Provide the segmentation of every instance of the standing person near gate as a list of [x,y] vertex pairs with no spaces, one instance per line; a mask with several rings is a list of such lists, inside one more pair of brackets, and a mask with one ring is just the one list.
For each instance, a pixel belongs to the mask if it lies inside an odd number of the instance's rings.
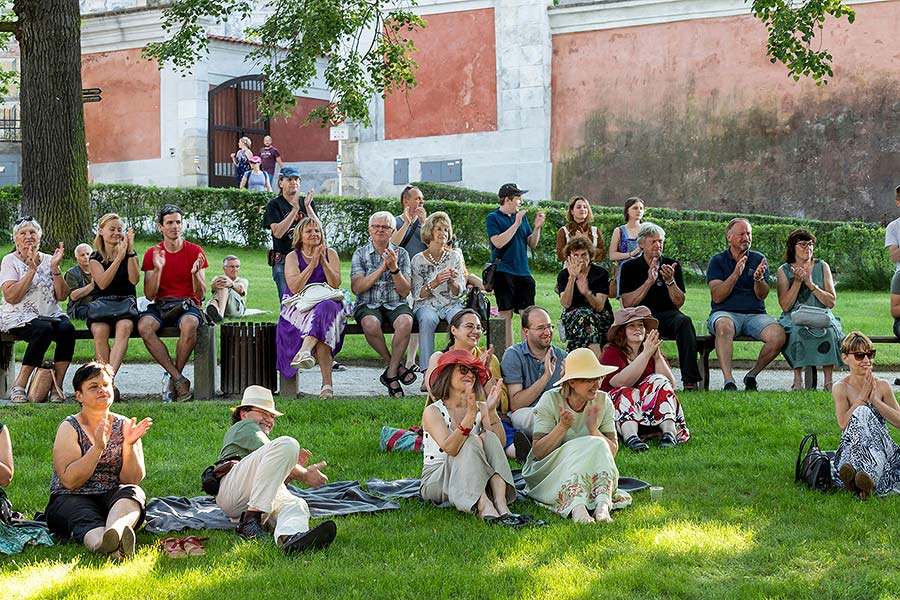
[[263,137],[263,146],[258,153],[261,160],[261,170],[266,173],[270,186],[274,180],[276,164],[283,170],[285,167],[280,151],[272,145],[272,138],[269,134]]
[[272,237],[272,249],[269,254],[269,264],[272,268],[272,277],[276,284],[279,303],[287,290],[287,285],[284,272],[285,266],[285,258],[292,250],[294,228],[304,218],[308,216],[319,222],[313,199],[313,190],[309,190],[301,203],[300,194],[301,174],[293,167],[284,167],[279,174],[278,185],[281,193],[267,204],[262,227],[270,230]]
[[[144,273],[144,295],[151,303],[138,321],[138,330],[150,354],[170,375],[170,387],[176,401],[189,400],[191,395],[191,383],[183,374],[183,370],[196,344],[198,328],[204,322],[200,307],[200,300],[206,293],[205,270],[209,264],[201,247],[182,238],[182,211],[177,205],[167,204],[158,211],[158,227],[164,238],[162,242],[147,249],[144,255],[141,269]],[[157,334],[162,326],[178,326],[179,332],[175,362],[171,357],[167,348]]]
[[491,261],[498,261],[494,277],[494,291],[500,316],[506,323],[506,347],[513,346],[512,313],[519,312],[534,304],[535,296],[535,281],[531,275],[528,261],[527,248],[536,248],[546,217],[545,211],[537,211],[533,230],[522,208],[522,197],[528,190],[519,189],[515,183],[507,183],[502,185],[498,193],[500,206],[486,217],[486,229],[491,248]]

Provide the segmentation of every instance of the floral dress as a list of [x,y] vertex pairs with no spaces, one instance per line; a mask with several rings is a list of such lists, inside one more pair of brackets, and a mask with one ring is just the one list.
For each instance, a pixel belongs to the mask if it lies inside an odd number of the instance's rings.
[[[568,351],[586,347],[592,344],[604,345],[607,340],[607,333],[614,320],[610,303],[607,299],[601,311],[596,311],[574,284],[571,305],[561,314],[560,323],[565,333]],[[598,265],[590,264],[587,276],[588,289],[594,294],[599,293],[607,294],[609,290],[609,279],[607,271]],[[569,276],[568,269],[563,269],[558,273],[556,293],[561,294],[568,284]]]
[[613,387],[610,380],[630,363],[621,350],[613,346],[609,346],[604,349],[600,359],[601,364],[617,367],[616,371],[606,376],[600,389],[607,392],[615,408],[617,429],[621,432],[622,423],[635,422],[640,426],[656,428],[666,419],[675,422],[676,438],[679,442],[686,442],[690,436],[685,420],[682,408],[670,380],[664,375],[655,373],[653,359],[649,361],[644,371],[632,386]]
[[[586,422],[587,409],[594,403],[602,403],[599,428],[602,434],[615,434],[613,405],[605,393],[599,391],[596,396],[581,412],[575,413],[575,420],[566,432],[561,446],[542,459],[535,459],[533,448],[522,470],[526,485],[526,496],[563,516],[568,516],[576,505],[582,505],[591,511],[602,503],[608,503],[611,509],[619,509],[631,504],[633,498],[626,492],[618,489],[619,473],[606,439],[590,435]],[[549,434],[559,422],[561,406],[565,404],[561,388],[553,388],[542,395],[534,410],[534,434]]]

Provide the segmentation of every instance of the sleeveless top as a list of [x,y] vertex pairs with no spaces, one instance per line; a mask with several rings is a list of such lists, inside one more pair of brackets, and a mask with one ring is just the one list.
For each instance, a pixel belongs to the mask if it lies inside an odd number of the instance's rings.
[[[322,260],[320,260],[319,264],[314,268],[306,284],[315,283],[328,283],[322,265]],[[308,264],[299,248],[295,250],[298,260],[299,269],[302,271],[307,268]],[[290,290],[293,295],[303,290]]]
[[[424,465],[429,465],[446,462],[447,454],[429,434],[423,429],[423,455]],[[444,419],[445,424],[449,430],[451,427],[451,420],[448,409],[444,404],[442,400],[437,400],[432,405],[437,407]],[[478,435],[481,431],[481,415],[478,411],[470,435]]]
[[[803,285],[798,293],[797,298],[793,306],[782,314],[787,314],[794,310],[801,305],[805,305],[828,309],[825,305],[818,300],[807,286]],[[816,286],[824,286],[824,268],[821,259],[814,259],[813,270],[811,274],[811,279]],[[786,276],[789,287],[794,284],[794,275],[788,263],[783,263],[780,268]]]
[[[121,262],[110,283],[105,289],[101,289],[99,285],[95,285],[95,289],[92,295],[94,299],[111,296],[131,296],[136,297],[136,286],[131,283],[128,274],[128,258]],[[109,268],[113,260],[104,261],[99,252],[95,251],[90,255],[90,260],[98,262],[105,271]]]
[[638,245],[637,237],[632,238],[628,237],[626,225],[622,225],[619,227],[620,231],[620,240],[618,250],[619,252],[628,253],[632,252]]
[[[119,484],[119,476],[122,466],[122,455],[124,439],[123,434],[124,417],[115,416],[108,443],[91,477],[80,488],[69,490],[63,486],[54,467],[50,487],[51,495],[69,494],[74,495],[83,495],[102,494],[116,488]],[[83,456],[94,446],[73,414],[64,419],[76,430],[79,444]]]
[[258,174],[251,170],[247,172],[247,189],[254,191],[266,191],[267,174],[261,170]]

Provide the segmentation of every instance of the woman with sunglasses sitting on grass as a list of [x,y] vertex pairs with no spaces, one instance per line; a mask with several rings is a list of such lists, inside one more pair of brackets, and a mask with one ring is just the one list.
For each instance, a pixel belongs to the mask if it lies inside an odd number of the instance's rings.
[[841,346],[842,357],[851,373],[833,386],[836,419],[842,431],[840,443],[832,462],[833,478],[837,487],[844,487],[864,500],[873,494],[900,493],[900,449],[888,433],[887,422],[900,429],[900,408],[889,382],[873,375],[874,360],[876,352],[870,338],[855,330],[845,337]]
[[474,357],[469,350],[454,350],[444,351],[430,375],[430,396],[422,416],[424,461],[420,487],[420,497],[436,504],[448,503],[463,512],[470,513],[475,509],[484,521],[514,527],[524,525],[529,518],[511,513],[507,505],[517,498],[513,478],[503,447],[505,432],[496,410],[502,385],[495,385],[485,401],[484,386],[490,375],[482,361]]

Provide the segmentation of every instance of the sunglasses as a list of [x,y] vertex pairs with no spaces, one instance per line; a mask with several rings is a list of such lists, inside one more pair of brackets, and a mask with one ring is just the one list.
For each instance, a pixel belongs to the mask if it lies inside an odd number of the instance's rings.
[[464,365],[457,365],[458,371],[460,375],[465,376],[470,374],[477,375],[477,372],[475,368]]
[[29,222],[34,221],[34,217],[32,216],[24,216],[17,218],[14,223],[15,225],[19,225],[25,222]]
[[876,355],[876,351],[877,350],[873,349],[867,352],[855,352],[851,353],[857,361],[862,361],[867,358],[873,361]]

